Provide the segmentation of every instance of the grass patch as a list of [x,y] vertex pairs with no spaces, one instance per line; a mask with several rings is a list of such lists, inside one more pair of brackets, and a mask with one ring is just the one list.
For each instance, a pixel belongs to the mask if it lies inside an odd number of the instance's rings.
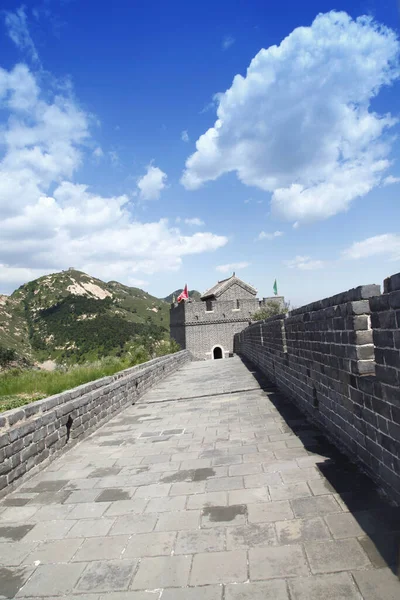
[[139,355],[124,358],[108,357],[93,363],[73,366],[67,370],[58,369],[52,372],[33,370],[14,369],[0,374],[0,412],[21,406],[29,403],[64,391],[103,377],[112,375],[117,372],[148,360],[148,355]]

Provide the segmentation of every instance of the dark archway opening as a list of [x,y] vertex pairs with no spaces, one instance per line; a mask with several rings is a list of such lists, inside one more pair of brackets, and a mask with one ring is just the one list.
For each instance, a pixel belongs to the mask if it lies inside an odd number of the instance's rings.
[[218,346],[214,348],[213,353],[213,358],[216,359],[222,359],[223,357],[222,352],[222,348]]

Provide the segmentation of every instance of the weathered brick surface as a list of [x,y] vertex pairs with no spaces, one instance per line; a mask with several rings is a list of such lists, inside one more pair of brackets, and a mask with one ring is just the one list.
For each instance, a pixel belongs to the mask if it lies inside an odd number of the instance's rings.
[[191,360],[191,354],[186,350],[178,353],[158,358],[107,377],[82,385],[74,389],[39,401],[31,405],[2,413],[0,423],[0,449],[4,449],[4,458],[0,463],[0,497],[11,491],[16,485],[20,485],[22,476],[26,474],[30,476],[50,460],[73,445],[129,404],[133,404],[149,389],[158,382]]
[[360,460],[375,479],[384,486],[391,497],[400,501],[400,273],[385,280],[383,295],[376,285],[362,286],[294,310],[287,315],[252,324],[235,336],[234,350],[254,363],[284,392],[327,431],[347,453]]

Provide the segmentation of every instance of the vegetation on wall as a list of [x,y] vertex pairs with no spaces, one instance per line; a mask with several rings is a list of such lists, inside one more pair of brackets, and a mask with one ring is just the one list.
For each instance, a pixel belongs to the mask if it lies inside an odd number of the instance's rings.
[[286,305],[282,306],[282,304],[276,301],[271,300],[266,303],[264,307],[261,308],[252,315],[252,320],[256,321],[263,320],[267,319],[273,316],[281,314],[286,314],[288,311],[288,306]]

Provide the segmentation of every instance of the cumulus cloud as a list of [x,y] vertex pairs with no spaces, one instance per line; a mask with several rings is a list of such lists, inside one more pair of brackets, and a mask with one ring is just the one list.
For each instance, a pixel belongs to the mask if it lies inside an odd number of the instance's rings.
[[250,263],[243,261],[242,262],[232,263],[216,266],[216,270],[223,273],[227,273],[231,271],[239,270],[247,267],[250,266]]
[[162,171],[161,169],[150,164],[148,165],[146,174],[139,179],[137,184],[139,189],[139,195],[142,200],[153,200],[159,198],[162,190],[166,187],[167,178],[167,174]]
[[229,36],[225,36],[222,42],[222,49],[225,50],[229,49],[235,42],[235,40],[232,36],[228,35]]
[[400,260],[400,234],[387,233],[371,237],[359,242],[354,242],[350,247],[343,251],[342,257],[346,259],[356,259],[354,260],[378,256],[387,256],[389,260]]
[[262,49],[252,60],[245,76],[236,75],[230,88],[218,95],[217,120],[196,142],[196,151],[188,158],[181,182],[189,190],[197,189],[206,182],[215,180],[224,173],[235,172],[242,183],[272,193],[272,208],[275,214],[292,221],[309,221],[327,218],[346,210],[356,198],[363,196],[380,184],[390,165],[389,155],[392,146],[386,131],[397,122],[389,115],[371,111],[370,102],[383,86],[389,85],[399,77],[399,43],[393,30],[379,25],[370,17],[360,17],[354,21],[346,12],[333,12],[317,15],[311,26],[297,28],[277,46]]
[[188,132],[187,130],[183,130],[181,133],[181,140],[185,142],[189,142],[189,137]]
[[[216,250],[228,243],[226,237],[209,232],[198,232],[193,235],[184,235],[165,218],[154,222],[141,222],[133,217],[130,197],[126,194],[105,196],[92,191],[88,185],[75,182],[72,178],[84,161],[86,154],[91,158],[93,146],[90,131],[92,120],[67,93],[61,95],[59,89],[54,95],[49,88],[43,93],[33,73],[24,65],[18,65],[10,71],[0,69],[0,100],[4,119],[0,126],[0,137],[3,149],[0,161],[0,280],[2,291],[11,291],[15,286],[40,275],[73,266],[105,279],[118,279],[134,285],[144,277],[160,271],[179,269],[184,256]],[[141,188],[149,193],[151,186]]]
[[5,24],[10,38],[20,50],[26,52],[34,63],[40,64],[39,56],[29,31],[26,13],[23,5],[14,12],[7,10],[4,14]]
[[320,269],[324,267],[324,262],[320,260],[314,260],[307,256],[296,256],[295,259],[284,261],[284,263],[287,267],[302,270],[315,270]]
[[382,183],[384,186],[400,183],[400,177],[397,177],[390,175],[384,178]]
[[258,236],[257,235],[256,241],[260,241],[265,239],[270,240],[272,240],[283,235],[283,232],[279,231],[276,231],[272,233],[268,233],[264,231],[261,231]]
[[199,218],[194,217],[196,218],[188,218],[184,219],[185,224],[192,226],[199,226],[199,227],[204,225],[204,221]]

